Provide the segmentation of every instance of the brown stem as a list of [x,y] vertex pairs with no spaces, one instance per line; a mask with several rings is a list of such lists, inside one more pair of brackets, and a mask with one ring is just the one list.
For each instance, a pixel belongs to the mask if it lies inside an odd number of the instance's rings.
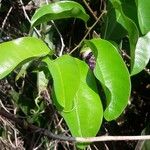
[[16,117],[14,117],[16,116],[12,114],[7,112],[4,110],[0,109],[0,115],[14,122],[20,126],[21,128],[34,132],[41,134],[55,140],[68,141],[75,142],[75,138],[73,137],[68,137],[66,136],[53,134],[53,133],[46,129],[38,127],[34,125],[28,123],[23,120]]
[[150,135],[146,135],[132,136],[107,136],[91,137],[86,138],[82,137],[75,137],[77,138],[72,137],[68,137],[66,136],[53,134],[53,133],[46,129],[37,127],[37,126],[27,123],[26,124],[23,120],[16,117],[12,114],[0,109],[0,115],[12,121],[13,121],[21,127],[28,130],[30,129],[32,131],[43,135],[55,140],[66,141],[73,142],[88,143],[93,142],[110,141],[130,141],[128,140],[132,141],[145,140],[150,140]]
[[84,3],[87,8],[90,12],[96,21],[98,19],[96,15],[95,15],[93,11],[86,1],[87,0],[83,0]]

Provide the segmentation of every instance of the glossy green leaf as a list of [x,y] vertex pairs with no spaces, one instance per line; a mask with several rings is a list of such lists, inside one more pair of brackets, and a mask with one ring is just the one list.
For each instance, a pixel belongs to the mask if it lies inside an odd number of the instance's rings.
[[86,41],[87,46],[89,46],[92,50],[96,58],[96,65],[94,69],[94,73],[96,77],[101,83],[104,89],[105,95],[106,95],[107,105],[104,115],[105,119],[109,121],[112,120],[116,119],[124,110],[127,105],[129,99],[130,91],[130,77],[128,71],[124,62],[117,50],[111,43],[105,40],[99,39],[91,39],[93,40]]
[[143,0],[145,1],[141,0],[137,0],[138,17],[139,24],[142,34],[145,34],[150,31],[150,1],[148,0]]
[[135,58],[135,49],[137,41],[139,36],[138,29],[136,25],[131,19],[126,16],[125,15],[123,12],[121,5],[121,2],[118,0],[111,0],[112,4],[114,7],[116,11],[116,17],[118,22],[127,30],[129,38],[130,46],[131,63],[131,71],[132,69],[134,64]]
[[0,54],[1,52],[0,59],[0,79],[1,79],[10,73],[19,63],[27,61],[27,59],[29,59],[28,61],[34,58],[41,57],[46,55],[50,53],[50,51],[49,49],[44,42],[36,38],[30,37],[23,37],[25,38],[21,38],[8,42],[7,42],[0,44]]
[[[78,59],[72,57],[68,55],[64,55],[53,62],[51,62],[47,59],[46,61],[48,65],[48,67],[52,75],[54,82],[54,89],[56,93],[56,97],[59,103],[64,98],[65,104],[64,108],[61,112],[61,113],[65,120],[73,136],[78,137],[84,137],[95,136],[97,133],[100,127],[102,121],[103,115],[103,110],[100,98],[97,89],[95,79],[93,74],[86,63]],[[73,107],[69,110],[65,108],[66,107],[68,108],[67,104],[71,105],[68,102],[72,103]],[[70,93],[74,93],[69,98],[65,97],[64,96],[64,90],[65,92],[65,96],[70,95]],[[61,96],[61,100],[57,98],[60,98],[59,95]],[[56,87],[56,83],[57,81],[57,85]]]
[[62,56],[64,57],[59,57],[59,58],[53,61],[50,61],[50,59],[45,59],[45,61],[48,65],[48,67],[50,71],[53,78],[54,84],[54,90],[56,98],[58,105],[57,104],[58,109],[62,107],[65,111],[70,111],[73,107],[73,98],[74,98],[79,87],[80,81],[80,75],[78,72],[78,65],[77,65],[75,60],[70,57],[66,55]]
[[78,90],[75,96],[73,101],[74,105],[74,107],[71,111],[67,112],[63,111],[62,114],[70,129],[73,135],[76,136],[86,137],[95,136],[99,129],[102,121],[103,115],[103,110],[100,98],[97,91],[96,84],[93,74],[89,68],[84,62],[77,59],[73,58],[78,66],[78,74],[80,74],[80,80],[79,78],[80,85]]
[[86,13],[84,9],[79,3],[72,1],[61,1],[53,3],[52,3],[48,5],[45,5],[38,9],[33,16],[31,20],[31,25],[34,26],[38,25],[42,23],[47,22],[51,20],[54,20],[66,18],[77,18],[81,19],[86,22],[89,18],[89,17]]
[[120,18],[116,18],[115,10],[112,5],[108,0],[107,2],[107,6],[106,4],[107,13],[104,15],[103,20],[104,18],[103,24],[101,28],[101,30],[102,38],[108,40],[120,41],[121,39],[127,35],[127,31],[119,24],[117,19],[118,19]]
[[138,73],[144,69],[148,63],[150,58],[150,32],[149,32],[144,36],[139,38],[136,46],[135,55],[135,60],[132,72],[131,71],[131,75],[134,75]]

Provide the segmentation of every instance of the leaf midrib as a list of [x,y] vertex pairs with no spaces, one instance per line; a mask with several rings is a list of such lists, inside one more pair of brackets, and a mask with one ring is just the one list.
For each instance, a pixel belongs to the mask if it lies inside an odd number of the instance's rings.
[[63,83],[62,74],[57,63],[55,63],[56,69],[57,67],[58,72],[60,75],[60,80],[62,87],[62,91],[63,103],[64,107],[63,105],[64,109],[66,105],[65,102],[65,95],[66,97],[65,91],[65,87]]

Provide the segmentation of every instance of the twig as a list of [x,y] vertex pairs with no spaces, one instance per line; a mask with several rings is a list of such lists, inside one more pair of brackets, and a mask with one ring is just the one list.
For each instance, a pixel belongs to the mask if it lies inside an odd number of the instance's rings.
[[131,59],[131,58],[125,51],[121,49],[122,55],[129,59],[130,61]]
[[9,109],[8,111],[7,109],[3,104],[1,100],[0,101],[0,107],[1,107],[6,111],[9,113]]
[[66,136],[53,134],[53,133],[46,129],[38,127],[34,125],[28,123],[23,120],[18,118],[14,115],[5,111],[5,110],[0,109],[0,115],[14,122],[24,129],[34,132],[41,134],[48,137],[49,138],[57,140],[66,141],[75,142],[75,138],[73,137],[68,137]]
[[79,48],[82,43],[86,38],[91,31],[99,21],[101,18],[106,12],[107,11],[103,11],[101,14],[91,27],[90,26],[87,32],[83,38],[80,42],[70,53],[70,54],[74,52],[77,48]]
[[83,0],[84,3],[87,8],[93,16],[96,21],[98,19],[96,15],[95,15],[93,11],[86,1],[87,0]]
[[100,142],[104,141],[102,142],[107,141],[131,141],[146,140],[150,140],[150,135],[141,135],[137,136],[105,136],[95,137],[85,138],[77,137],[75,138],[76,142],[82,142],[86,143],[95,142]]
[[16,147],[11,140],[10,135],[8,133],[7,137],[10,144],[12,148],[16,148]]
[[60,56],[62,56],[63,51],[65,46],[63,38],[59,30],[54,22],[55,21],[51,21],[54,26],[56,30],[59,35],[61,42],[61,49],[59,55]]
[[[30,24],[31,22],[31,21],[26,11],[22,0],[20,0],[20,3],[22,7],[22,9],[24,13],[25,18],[29,21]],[[35,28],[33,28],[39,37],[41,37],[41,35],[38,30],[34,27]]]
[[4,110],[0,110],[0,115],[10,120],[15,122],[16,123],[21,127],[25,129],[31,130],[31,131],[42,134],[43,135],[53,139],[62,141],[77,142],[87,143],[94,142],[111,141],[131,141],[146,140],[150,140],[150,135],[133,136],[106,136],[92,137],[86,138],[78,137],[74,138],[76,137],[71,137],[60,135],[58,135],[54,134],[46,129],[37,127],[37,126],[27,123],[26,123],[22,120],[16,117],[12,114],[7,112]]
[[[61,42],[61,49],[59,54],[57,55],[62,56],[63,51],[65,46],[63,38],[59,30],[53,20],[51,22],[54,26],[56,30],[59,35]],[[48,0],[45,0],[45,2],[48,6],[49,3]]]
[[150,69],[146,68],[144,68],[144,70],[149,76],[150,74]]
[[3,31],[7,20],[9,15],[10,15],[11,12],[13,7],[10,7],[10,8],[3,22],[2,23],[1,30],[0,34],[2,34]]

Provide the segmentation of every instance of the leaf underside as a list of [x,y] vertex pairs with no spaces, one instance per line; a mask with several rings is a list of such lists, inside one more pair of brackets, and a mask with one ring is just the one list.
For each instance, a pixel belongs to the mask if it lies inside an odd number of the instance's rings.
[[134,75],[140,72],[145,68],[149,61],[150,57],[150,32],[149,32],[144,36],[139,38],[136,46],[135,55],[135,61],[132,72],[131,71],[131,75]]

